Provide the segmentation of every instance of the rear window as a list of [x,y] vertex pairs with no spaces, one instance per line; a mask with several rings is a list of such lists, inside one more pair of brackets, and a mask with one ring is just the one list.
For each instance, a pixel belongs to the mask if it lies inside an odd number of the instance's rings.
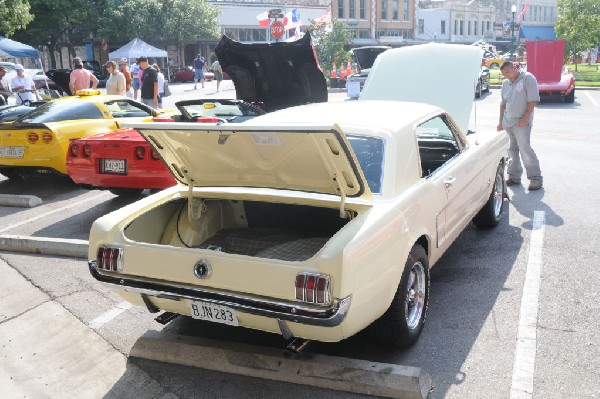
[[372,193],[377,194],[381,194],[383,175],[383,165],[384,143],[382,139],[374,137],[355,135],[347,135],[347,138],[354,152]]
[[103,115],[96,105],[90,102],[85,102],[73,99],[74,100],[68,100],[52,101],[40,106],[16,119],[15,122],[38,123],[42,123],[55,122],[69,120],[96,119],[104,119]]

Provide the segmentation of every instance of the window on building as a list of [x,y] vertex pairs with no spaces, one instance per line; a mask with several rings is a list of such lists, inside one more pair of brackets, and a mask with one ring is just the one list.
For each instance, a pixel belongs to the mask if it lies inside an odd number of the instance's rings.
[[488,21],[490,20],[486,21],[487,31],[488,33],[491,32],[490,25],[490,21]]
[[257,42],[264,42],[268,41],[267,36],[267,29],[253,29],[253,34],[252,32],[253,38],[253,40]]
[[424,19],[418,19],[418,33],[420,34],[424,34]]
[[458,35],[458,20],[455,19],[454,24],[454,35]]
[[399,0],[392,0],[392,20],[396,21],[398,20],[399,4]]
[[370,29],[359,29],[358,34],[359,38],[363,39],[367,39],[370,38]]
[[239,30],[235,28],[227,28],[224,30],[224,34],[230,38],[237,41],[240,41],[239,36]]
[[401,31],[397,29],[389,29],[387,32],[387,34],[388,36],[399,37],[401,36]]
[[403,3],[403,21],[410,21],[409,8],[409,0],[404,0]]
[[413,34],[413,30],[411,29],[403,29],[402,32],[402,37],[405,39],[412,39],[414,38]]
[[468,21],[467,26],[467,35],[471,35],[472,33],[472,21]]
[[459,35],[464,35],[464,21],[462,20],[460,21],[459,22]]
[[349,9],[348,16],[349,14],[348,18],[351,19],[356,19],[355,16],[355,0],[349,0],[348,11]]
[[387,0],[382,0],[381,9],[381,19],[383,20],[387,20],[388,18],[388,4]]
[[474,21],[473,23],[474,31],[474,35],[478,35],[478,25],[477,21]]
[[482,21],[481,24],[481,28],[482,34],[486,33],[485,26],[485,21]]
[[344,16],[345,13],[344,8],[344,1],[346,0],[338,0],[338,19],[342,19],[346,18]]
[[359,3],[359,18],[362,20],[366,19],[366,4],[365,6],[366,0],[360,0]]
[[386,31],[383,29],[381,29],[376,31],[376,38],[379,38],[383,36],[386,36]]
[[444,20],[441,21],[440,29],[440,33],[443,35],[447,34],[446,33],[446,21]]

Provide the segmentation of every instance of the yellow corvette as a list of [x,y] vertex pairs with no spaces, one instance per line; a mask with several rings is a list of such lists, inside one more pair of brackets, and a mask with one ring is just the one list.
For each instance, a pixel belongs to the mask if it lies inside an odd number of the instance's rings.
[[159,115],[158,111],[126,97],[118,96],[100,95],[100,91],[88,89],[77,92],[75,96],[61,98],[47,103],[18,118],[12,123],[0,124],[0,173],[9,178],[18,177],[40,172],[56,172],[67,175],[66,156],[70,139],[81,138],[118,129],[123,121],[151,121]]

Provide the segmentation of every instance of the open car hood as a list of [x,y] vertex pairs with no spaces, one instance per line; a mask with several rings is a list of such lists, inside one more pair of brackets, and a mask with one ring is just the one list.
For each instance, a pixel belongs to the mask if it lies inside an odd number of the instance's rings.
[[46,72],[46,76],[49,78],[64,91],[68,95],[72,95],[69,87],[70,75],[71,69],[52,69]]
[[[463,132],[467,131],[474,99],[474,92],[480,74],[483,50],[477,46],[470,46],[451,44],[430,43],[422,45],[410,46],[385,51],[378,56],[370,72],[358,101],[369,100],[389,100],[419,102],[437,106],[448,112]],[[442,59],[453,60],[448,68],[440,68],[438,63],[431,61]]]
[[330,194],[345,197],[370,197],[370,192],[363,174],[345,135],[337,125],[308,127],[280,126],[267,128],[262,126],[244,126],[240,124],[203,126],[187,123],[146,123],[127,125],[137,129],[158,152],[177,180],[185,185],[219,187],[250,187],[282,189]]
[[265,106],[265,111],[271,111],[297,105],[319,102],[326,102],[328,98],[326,80],[319,66],[314,51],[310,34],[307,32],[301,39],[291,42],[244,44],[223,36],[214,50],[223,69],[232,78],[237,94],[237,98],[251,103],[262,102]]
[[385,51],[389,50],[392,47],[382,46],[365,46],[352,49],[351,52],[353,53],[358,66],[359,71],[368,72],[373,65],[377,56]]

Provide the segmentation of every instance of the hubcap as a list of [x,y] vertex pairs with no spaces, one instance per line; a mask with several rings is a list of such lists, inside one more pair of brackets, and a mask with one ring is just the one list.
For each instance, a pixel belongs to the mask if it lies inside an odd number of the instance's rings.
[[417,327],[421,318],[424,309],[425,301],[425,270],[423,264],[420,262],[415,262],[408,278],[407,291],[405,303],[405,314],[408,328],[413,329]]
[[504,196],[504,181],[502,173],[497,173],[494,186],[494,215],[496,218],[500,215],[502,207]]

